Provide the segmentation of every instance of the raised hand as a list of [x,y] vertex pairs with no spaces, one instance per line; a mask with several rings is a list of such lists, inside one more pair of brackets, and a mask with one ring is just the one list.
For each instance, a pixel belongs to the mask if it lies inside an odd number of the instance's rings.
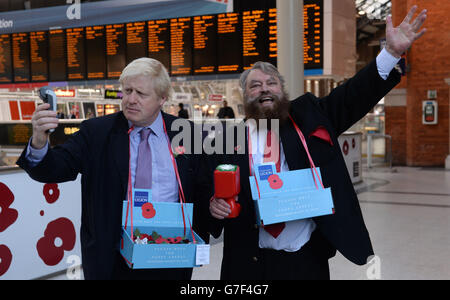
[[31,146],[36,149],[41,149],[46,145],[49,133],[48,134],[47,130],[56,128],[59,121],[57,117],[57,112],[53,111],[49,111],[50,105],[47,103],[43,103],[37,107],[32,117],[32,124],[33,132]]
[[411,46],[413,42],[419,38],[426,32],[425,28],[419,31],[427,16],[426,17],[427,9],[422,10],[418,16],[411,22],[414,14],[417,9],[415,4],[410,10],[407,15],[404,19],[402,23],[397,27],[393,27],[391,15],[386,18],[386,50],[395,57],[400,57]]

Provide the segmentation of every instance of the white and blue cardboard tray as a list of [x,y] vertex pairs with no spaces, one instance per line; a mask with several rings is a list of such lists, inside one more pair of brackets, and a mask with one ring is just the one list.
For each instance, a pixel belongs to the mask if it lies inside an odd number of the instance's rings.
[[[133,269],[176,268],[183,268],[200,267],[201,265],[209,263],[209,247],[191,228],[193,217],[193,203],[179,203],[151,202],[151,190],[139,190],[135,189],[133,193],[134,196],[132,217],[133,219],[133,232],[137,229],[142,234],[146,234],[150,236],[155,232],[166,238],[170,238],[181,237],[187,243],[162,243],[140,244],[134,242],[131,237],[131,211],[128,212],[128,220],[126,223],[128,201],[123,201],[122,226],[122,238],[120,247],[120,253],[125,259],[129,267]],[[184,209],[184,223],[183,219],[182,204]]]
[[[251,190],[259,223],[261,225],[266,225],[332,214],[334,213],[334,205],[330,188],[323,188],[316,178],[317,187],[314,178],[312,169],[305,169],[276,173],[275,163],[266,163],[255,165],[255,175],[249,177]],[[321,179],[320,167],[316,169]]]

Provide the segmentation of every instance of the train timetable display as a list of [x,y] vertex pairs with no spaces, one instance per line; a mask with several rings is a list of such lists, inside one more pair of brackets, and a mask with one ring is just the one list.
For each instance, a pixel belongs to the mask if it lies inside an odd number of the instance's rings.
[[86,76],[85,46],[84,42],[85,34],[85,28],[70,28],[66,30],[67,52],[67,75],[68,80],[84,80]]
[[187,75],[191,74],[192,66],[192,34],[191,17],[180,18],[170,19],[171,47],[171,74],[176,76],[183,75]]
[[30,82],[30,54],[29,33],[12,33],[12,46],[13,62],[14,78],[14,82]]
[[241,38],[240,13],[226,13],[217,15],[217,54],[218,66],[217,73],[234,73],[241,72],[242,68],[242,54]]
[[243,29],[242,36],[243,47],[242,51],[243,55],[243,69],[245,70],[250,68],[255,62],[267,60],[269,47],[268,38],[268,32],[267,11],[263,10],[255,10],[253,11],[244,11],[242,14],[242,25]]
[[86,29],[86,49],[89,49],[86,52],[86,57],[87,79],[102,79],[106,78],[106,47],[105,26],[87,26]]
[[217,46],[216,36],[217,29],[216,16],[212,15],[208,15],[204,16],[197,16],[193,18],[193,75],[208,74],[212,74],[216,72]]
[[269,39],[269,43],[268,62],[269,62],[276,66],[277,66],[277,53],[278,49],[277,36],[277,12],[276,8],[271,8],[268,12],[268,17]]
[[62,29],[57,29],[53,30],[50,30],[48,39],[49,41],[49,57],[52,59],[49,59],[49,81],[64,81],[67,79],[66,74],[67,63],[67,59],[66,52],[67,54],[66,44],[65,31]]
[[11,49],[11,38],[9,34],[1,34],[0,37],[0,83],[11,83],[13,80],[12,70]]
[[127,63],[130,63],[132,60],[143,57],[147,57],[147,46],[146,25],[146,21],[140,22],[134,22],[126,24],[126,29],[127,37],[126,35],[127,58]]
[[304,0],[304,69],[323,69],[323,0]]
[[126,58],[125,35],[125,24],[115,24],[111,25],[106,25],[106,55],[107,73],[107,77],[111,79],[115,79],[119,78],[123,69],[126,65]]
[[31,72],[31,81],[48,81],[49,78],[48,73],[48,35],[46,31],[40,31],[36,32],[30,32],[30,50]]
[[165,19],[161,20],[152,20],[148,21],[148,56],[157,60],[161,62],[166,68],[170,73],[170,28],[169,19]]

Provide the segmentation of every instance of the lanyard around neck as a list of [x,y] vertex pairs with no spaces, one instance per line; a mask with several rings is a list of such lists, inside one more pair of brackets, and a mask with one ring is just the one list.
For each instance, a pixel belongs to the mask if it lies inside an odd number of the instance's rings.
[[[179,195],[182,212],[184,229],[184,235],[186,235],[186,226],[184,208],[185,201],[185,197],[179,173],[175,158],[173,153],[170,141],[164,120],[162,120],[164,129],[165,135],[167,139],[169,151],[173,165],[177,180],[179,191]],[[125,224],[125,230],[127,227],[128,215],[130,209],[131,225],[130,223],[131,231],[131,239],[134,240],[133,225],[133,211],[132,190],[131,169],[131,165],[130,161],[131,159],[129,156],[129,164],[128,185],[128,189],[127,202],[128,200],[127,208]],[[130,136],[131,132],[135,129],[133,125],[128,131],[129,143],[129,154],[130,152],[131,145]],[[191,232],[193,239],[194,244],[195,242],[195,238],[192,227],[190,219],[189,218],[189,223]]]
[[[316,175],[321,187],[324,188],[324,186],[317,170],[311,156],[304,136],[300,129],[294,121],[290,115],[289,116],[289,117],[294,126],[307,154],[310,164],[311,170],[314,180],[317,189],[319,189],[319,184],[318,186],[316,179]],[[249,167],[250,175],[254,174],[255,178],[255,181],[257,185],[258,193],[259,193],[258,181],[256,180],[256,176],[253,171],[253,167],[254,163],[253,158],[252,147],[251,136],[249,127],[247,128],[248,142]]]

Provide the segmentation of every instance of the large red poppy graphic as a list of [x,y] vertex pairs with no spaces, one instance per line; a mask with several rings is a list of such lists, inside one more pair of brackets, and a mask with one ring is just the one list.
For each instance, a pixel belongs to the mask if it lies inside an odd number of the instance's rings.
[[5,274],[8,270],[11,264],[12,260],[12,254],[9,248],[5,245],[0,245],[0,277]]
[[14,201],[14,196],[10,189],[4,184],[0,182],[0,232],[4,231],[16,221],[18,217],[18,213],[17,210],[10,208],[11,205]]
[[43,261],[46,265],[53,266],[58,264],[63,259],[64,255],[64,251],[70,251],[74,248],[76,240],[76,234],[75,229],[73,223],[69,219],[65,218],[59,218],[49,223],[46,228],[44,232],[44,236],[38,241],[36,246],[39,256]]

